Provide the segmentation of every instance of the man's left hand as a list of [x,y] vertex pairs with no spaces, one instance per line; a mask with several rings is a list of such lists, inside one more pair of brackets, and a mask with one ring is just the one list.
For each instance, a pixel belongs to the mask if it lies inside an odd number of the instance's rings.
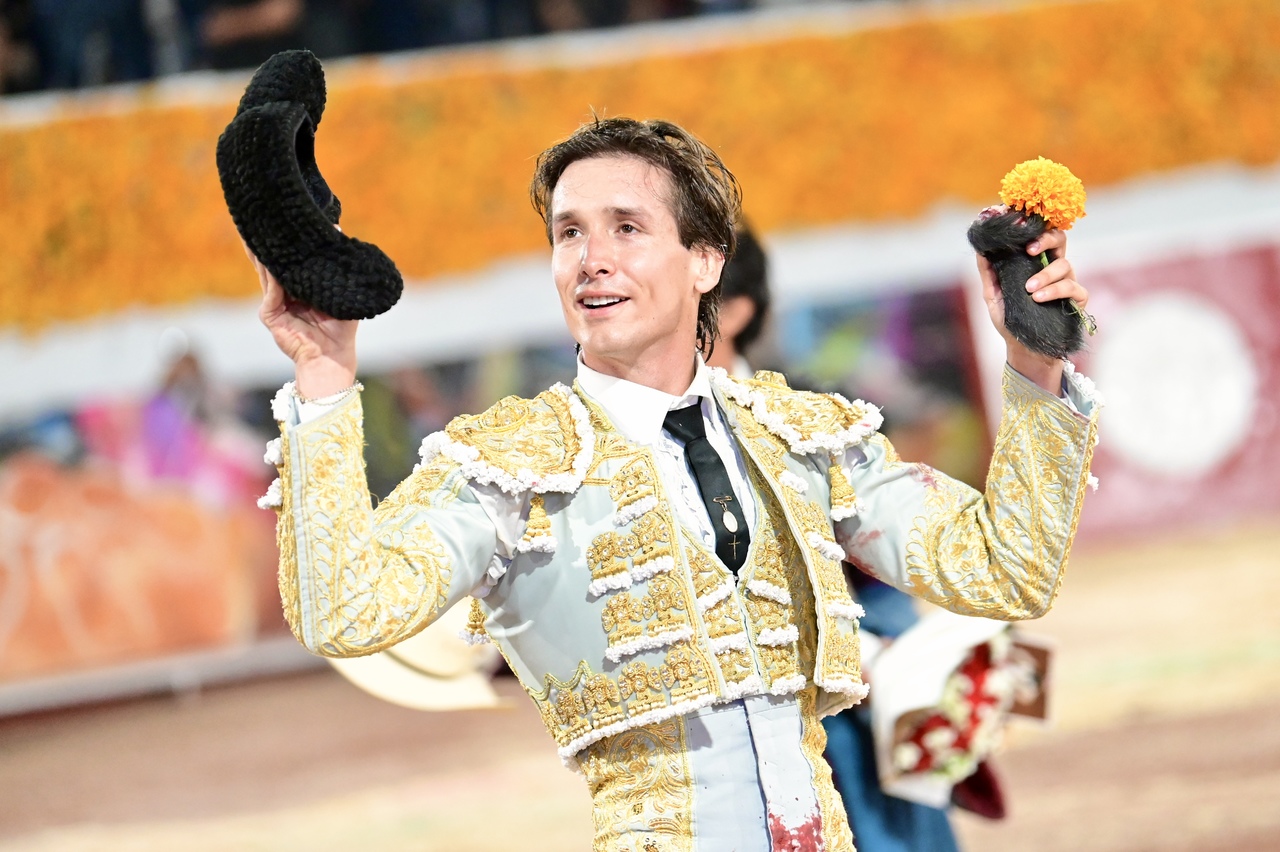
[[[1061,391],[1062,363],[1059,359],[1032,351],[1014,338],[1005,327],[1003,297],[993,267],[987,259],[978,254],[977,263],[983,286],[983,294],[992,322],[1006,342],[1008,363],[1014,369],[1056,396]],[[1036,302],[1047,302],[1063,298],[1070,298],[1084,312],[1089,296],[1088,292],[1075,278],[1075,271],[1066,256],[1067,235],[1062,230],[1048,230],[1027,246],[1027,253],[1035,256],[1047,251],[1051,263],[1028,280],[1026,287]]]

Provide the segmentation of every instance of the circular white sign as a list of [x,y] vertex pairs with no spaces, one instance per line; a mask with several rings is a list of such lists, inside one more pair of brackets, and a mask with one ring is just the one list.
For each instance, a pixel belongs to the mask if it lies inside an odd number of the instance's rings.
[[1100,390],[1105,394],[1107,406],[1102,418],[1101,438],[1109,448],[1145,471],[1183,479],[1197,479],[1211,473],[1247,439],[1258,402],[1259,375],[1244,334],[1232,318],[1207,298],[1185,293],[1165,293],[1135,300],[1109,319],[1105,337],[1100,340],[1090,366]]

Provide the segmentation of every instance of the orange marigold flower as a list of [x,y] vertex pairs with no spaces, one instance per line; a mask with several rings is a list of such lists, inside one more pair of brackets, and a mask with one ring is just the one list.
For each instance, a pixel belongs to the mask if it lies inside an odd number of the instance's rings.
[[1042,157],[1016,165],[1002,180],[1000,197],[1005,204],[1024,213],[1035,213],[1045,219],[1050,228],[1069,230],[1075,220],[1085,215],[1086,194],[1082,182],[1065,166]]

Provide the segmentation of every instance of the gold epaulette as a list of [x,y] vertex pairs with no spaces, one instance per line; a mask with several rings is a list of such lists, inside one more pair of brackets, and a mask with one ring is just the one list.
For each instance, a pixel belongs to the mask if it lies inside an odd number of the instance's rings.
[[444,454],[460,464],[462,474],[473,481],[497,485],[509,493],[573,492],[580,486],[591,459],[594,441],[588,414],[578,397],[567,387],[557,384],[531,400],[509,395],[481,414],[460,416],[449,423],[443,432],[430,436],[423,444],[423,461],[437,454]]
[[760,424],[785,441],[794,453],[838,452],[865,439],[880,427],[882,420],[878,407],[859,400],[851,401],[836,393],[817,393],[792,389],[781,374],[773,371],[758,371],[752,379],[742,380],[730,379],[722,371],[713,371],[714,380],[730,399],[749,411]]

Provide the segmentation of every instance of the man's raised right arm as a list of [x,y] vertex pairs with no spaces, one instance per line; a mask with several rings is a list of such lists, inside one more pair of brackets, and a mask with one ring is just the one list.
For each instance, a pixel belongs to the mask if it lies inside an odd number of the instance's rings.
[[299,423],[297,399],[287,386],[272,406],[282,425],[280,443],[270,452],[280,469],[277,539],[280,552],[279,581],[285,615],[296,636],[311,651],[328,656],[356,656],[376,652],[412,636],[482,583],[497,548],[497,534],[492,520],[454,462],[440,456],[420,467],[374,510],[366,483],[360,398],[355,393],[316,418]]
[[[483,582],[497,546],[498,534],[491,518],[454,463],[440,457],[420,467],[373,511],[365,474],[362,411],[355,383],[357,321],[339,321],[289,298],[271,273],[250,253],[264,295],[260,318],[281,350],[294,362],[296,378],[273,401],[273,413],[282,430],[267,453],[280,468],[280,478],[265,501],[278,509],[279,583],[286,618],[298,639],[312,652],[330,656],[356,656],[375,652],[410,637]],[[303,400],[336,396],[338,403],[305,413]]]

